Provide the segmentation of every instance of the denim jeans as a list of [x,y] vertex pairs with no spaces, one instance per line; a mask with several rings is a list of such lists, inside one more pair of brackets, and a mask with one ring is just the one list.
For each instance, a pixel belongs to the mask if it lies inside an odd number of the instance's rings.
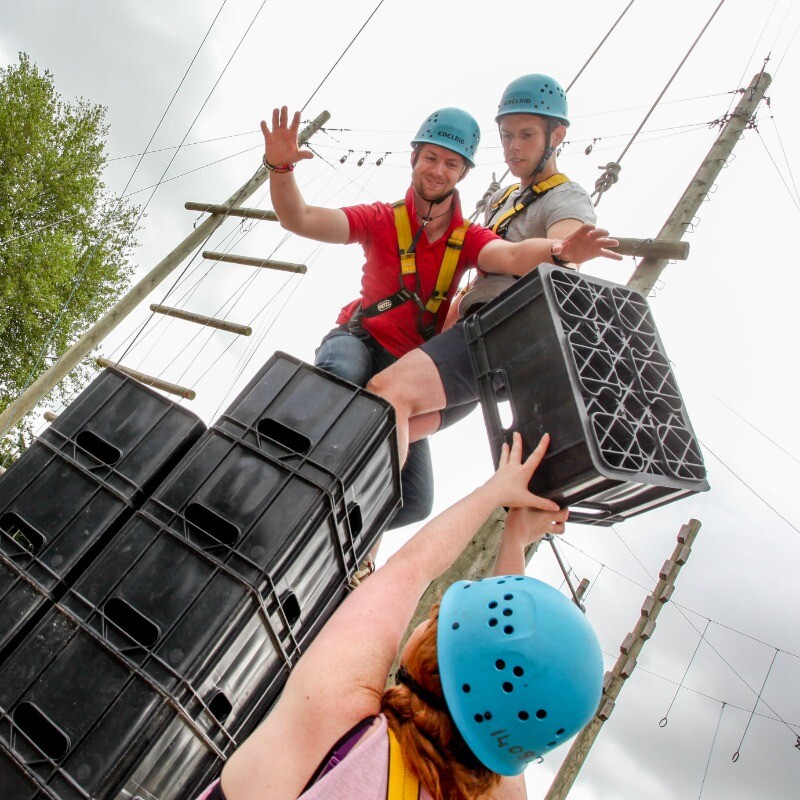
[[[394,363],[398,359],[383,348],[371,337],[362,338],[338,327],[330,332],[322,341],[316,352],[315,365],[363,388],[372,376]],[[430,515],[433,504],[433,479],[431,455],[428,440],[424,439],[411,444],[406,463],[401,473],[401,480],[403,505],[389,525],[390,530],[421,521]]]

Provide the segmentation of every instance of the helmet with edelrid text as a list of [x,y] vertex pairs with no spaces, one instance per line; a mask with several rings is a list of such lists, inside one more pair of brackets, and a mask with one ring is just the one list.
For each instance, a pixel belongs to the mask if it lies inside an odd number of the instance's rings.
[[529,74],[516,79],[509,84],[501,97],[495,121],[506,115],[524,113],[555,119],[562,125],[570,126],[566,94],[560,84],[551,77],[541,74]]
[[480,131],[477,121],[467,112],[454,107],[448,107],[432,112],[421,126],[417,134],[411,141],[411,145],[419,145],[425,143],[432,143],[453,151],[464,158],[470,167],[475,167],[474,159],[480,140]]
[[506,776],[520,774],[529,763],[570,738],[586,724],[597,709],[602,690],[603,664],[600,647],[593,629],[579,609],[555,588],[526,576],[505,576],[473,582],[461,580],[450,587],[442,599],[438,618],[437,652],[442,688],[449,711],[461,735],[476,757],[490,770]]

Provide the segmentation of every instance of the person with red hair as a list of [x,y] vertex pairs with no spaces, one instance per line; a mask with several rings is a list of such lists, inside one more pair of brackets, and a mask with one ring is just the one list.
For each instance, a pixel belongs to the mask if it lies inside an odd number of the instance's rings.
[[[562,533],[569,511],[529,492],[529,483],[549,444],[547,434],[524,462],[520,435],[514,433],[512,445],[503,448],[498,469],[488,481],[429,522],[379,569],[365,580],[342,603],[291,672],[282,695],[270,714],[224,765],[221,776],[197,800],[304,800],[382,798],[399,786],[402,797],[423,800],[510,800],[526,797],[522,772],[527,764],[574,735],[594,713],[600,697],[603,669],[597,638],[577,607],[553,588],[524,575],[524,547],[550,533]],[[400,648],[422,593],[456,559],[484,521],[499,506],[511,507],[500,543],[493,578],[456,582]],[[399,651],[400,658],[394,686],[386,687]]]

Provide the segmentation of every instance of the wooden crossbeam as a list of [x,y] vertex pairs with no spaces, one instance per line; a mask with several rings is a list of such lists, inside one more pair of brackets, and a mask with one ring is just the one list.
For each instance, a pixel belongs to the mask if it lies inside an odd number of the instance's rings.
[[147,375],[102,357],[98,357],[96,360],[97,365],[101,367],[112,367],[125,374],[145,384],[184,398],[192,400],[196,398],[196,392],[191,389],[167,382],[155,377]]
[[263,259],[245,256],[240,256],[212,251],[204,251],[201,256],[206,259],[238,264],[254,267],[265,268],[302,274],[306,274],[307,270],[306,265],[297,264],[269,259]]
[[205,326],[249,337],[252,333],[252,327],[239,324],[176,308],[158,304],[150,304],[151,311]]
[[279,221],[275,211],[241,207],[232,207],[221,204],[199,203],[200,202],[186,201],[185,206],[186,210],[215,214],[238,217],[260,221]]

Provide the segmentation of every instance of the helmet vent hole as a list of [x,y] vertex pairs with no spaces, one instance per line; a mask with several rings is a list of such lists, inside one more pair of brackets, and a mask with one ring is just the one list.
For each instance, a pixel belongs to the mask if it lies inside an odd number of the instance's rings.
[[485,713],[484,711],[484,718],[485,720],[490,721],[492,718],[492,714],[490,711],[486,711]]
[[550,741],[552,742],[548,742],[548,747],[553,747],[557,745],[557,742],[555,741]]
[[458,622],[454,622],[452,625],[452,629],[454,630],[458,630],[460,627],[460,623]]
[[503,613],[503,615],[507,617],[512,615],[512,609],[508,608],[505,608],[502,613]]
[[505,663],[502,659],[498,659],[495,663],[495,667],[499,670],[501,670],[505,669],[506,664]]
[[504,682],[502,686],[504,692],[509,693],[513,692],[514,688],[512,683],[510,682]]
[[524,675],[524,671],[522,667],[516,666],[513,669],[513,674],[517,677],[521,677]]
[[503,599],[507,601],[509,601],[513,599],[513,594],[509,593],[505,594]]
[[488,608],[493,609],[497,607],[498,606],[498,602],[496,601],[492,601],[488,604]]
[[513,633],[515,628],[511,625],[506,625],[503,630],[504,630],[504,633],[509,635]]
[[561,728],[557,730],[555,735],[557,736],[561,736],[565,733],[565,729],[563,728]]
[[499,584],[504,584],[506,582],[505,579],[502,579],[497,582],[499,586]]
[[522,721],[526,721],[530,718],[528,712],[523,710],[523,711],[518,712],[518,718]]
[[498,621],[496,618],[493,618],[489,619],[488,624],[490,627],[494,627],[498,625]]
[[543,709],[540,709],[536,711],[536,715],[537,719],[543,719],[547,717],[547,711]]
[[484,716],[480,714],[475,714],[474,718],[477,723],[482,723],[484,720]]
[[463,684],[462,687],[462,691],[465,693],[470,693],[472,687],[468,684]]

